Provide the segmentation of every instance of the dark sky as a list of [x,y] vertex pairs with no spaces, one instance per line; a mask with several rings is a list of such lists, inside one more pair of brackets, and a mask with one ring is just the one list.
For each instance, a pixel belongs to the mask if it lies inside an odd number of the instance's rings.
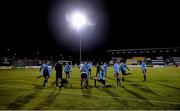
[[[77,4],[84,5],[80,3],[82,3],[95,5],[96,9],[97,7],[101,7],[102,12],[105,13],[106,21],[105,25],[106,29],[103,36],[105,39],[103,43],[94,49],[86,53],[86,55],[92,55],[101,54],[109,49],[119,49],[138,48],[171,47],[179,47],[180,45],[178,40],[179,34],[179,8],[178,3],[160,2],[128,2],[124,3],[117,0],[73,0]],[[10,0],[6,1],[4,0],[1,4],[1,36],[0,45],[1,55],[8,48],[20,55],[29,55],[38,51],[44,54],[48,51],[49,53],[45,55],[52,55],[62,53],[71,55],[80,53],[78,51],[74,51],[68,50],[62,45],[58,45],[52,36],[55,36],[50,28],[49,23],[50,9],[52,9],[52,5],[58,1],[52,0]],[[60,2],[58,2],[61,8],[64,4],[64,1],[72,3],[72,0],[64,0]],[[101,26],[103,24],[101,20]]]

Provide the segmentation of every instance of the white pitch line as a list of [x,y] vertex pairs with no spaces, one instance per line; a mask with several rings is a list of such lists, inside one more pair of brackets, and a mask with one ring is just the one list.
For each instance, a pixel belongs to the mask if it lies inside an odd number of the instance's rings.
[[[119,97],[115,96],[117,97],[104,96],[94,95],[89,95],[93,97],[109,98],[116,98],[128,100],[135,101],[147,101],[157,103],[173,104],[175,105],[180,104],[180,103],[177,102],[165,101],[149,100],[139,99],[129,98],[123,97]],[[14,86],[0,85],[0,86],[9,87],[17,88],[24,89],[28,89],[32,90],[32,88],[22,87],[23,86],[17,87],[19,86]],[[74,93],[64,92],[57,90],[53,90],[56,91],[54,92],[59,92],[63,94],[69,94],[78,95],[82,95],[82,94],[83,93]],[[44,91],[48,91],[46,92],[54,91],[52,90],[44,89],[42,90]],[[83,94],[84,95],[85,95],[87,94]]]

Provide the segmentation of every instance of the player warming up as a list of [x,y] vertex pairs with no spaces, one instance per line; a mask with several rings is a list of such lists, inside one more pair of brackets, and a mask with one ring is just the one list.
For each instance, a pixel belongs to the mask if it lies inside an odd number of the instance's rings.
[[146,71],[146,65],[144,61],[142,61],[141,66],[142,71],[144,79],[145,82],[146,80],[146,73],[147,69]]
[[110,85],[106,84],[105,75],[106,71],[105,73],[106,70],[104,66],[102,66],[100,70],[100,74],[99,77],[98,82],[101,82],[102,83],[104,87],[112,87],[112,85]]
[[63,89],[63,75],[62,77],[63,73],[62,75],[63,69],[63,68],[62,64],[58,63],[55,65],[56,77],[56,88],[58,89],[59,88],[58,85],[58,80],[60,80],[61,86]]
[[88,78],[88,67],[86,63],[84,64],[82,64],[81,68],[80,66],[81,78],[81,85],[80,83],[82,89],[84,87],[82,86],[83,84],[84,79],[86,82],[86,87],[88,88],[89,87]]
[[96,74],[94,80],[94,87],[96,87],[96,83],[100,74],[100,67],[99,62],[96,66]]
[[69,80],[70,78],[71,68],[69,64],[67,62],[64,68],[64,71],[66,75],[66,80]]
[[45,85],[48,81],[48,79],[50,76],[51,71],[47,64],[47,62],[43,62],[45,63],[41,65],[43,66],[41,66],[39,71],[41,72],[41,75],[37,77],[37,79],[43,76],[44,78],[44,82],[43,87],[45,87]]
[[99,80],[97,81],[101,82],[104,86],[106,86],[105,77],[105,69],[103,65],[100,70]]
[[117,81],[117,85],[121,83],[120,80],[119,75],[120,67],[118,63],[116,62],[115,61],[114,68],[114,74],[115,76]]
[[120,69],[122,73],[122,80],[124,83],[124,79],[127,74],[126,73],[126,68],[129,72],[130,71],[126,64],[125,65],[125,61],[123,61],[120,66]]
[[108,64],[107,66],[106,61],[103,65],[103,66],[105,70],[105,78],[107,74]]
[[88,75],[92,76],[91,75],[91,71],[92,65],[89,63],[87,63],[88,67]]

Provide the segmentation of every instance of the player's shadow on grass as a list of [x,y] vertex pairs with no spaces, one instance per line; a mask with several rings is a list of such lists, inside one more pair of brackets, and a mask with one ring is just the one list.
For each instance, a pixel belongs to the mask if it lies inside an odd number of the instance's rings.
[[125,76],[132,75],[131,73],[126,73]]
[[57,85],[56,84],[56,81],[54,81],[50,84],[53,86]]
[[51,103],[52,105],[58,95],[60,94],[60,91],[56,92],[58,91],[53,90],[41,103],[34,108],[34,110],[38,110],[47,109],[51,106]]
[[180,91],[180,88],[179,88],[172,86],[164,84],[160,84],[159,82],[159,85],[164,86],[170,88],[175,89]]
[[[64,88],[71,88],[72,86],[72,84],[68,81],[64,82],[63,83]],[[56,81],[54,81],[50,84],[53,86],[56,86]],[[60,85],[61,85],[61,82],[57,83]]]
[[158,82],[165,82],[166,83],[170,81],[166,80],[161,80]]
[[44,88],[41,86],[43,85],[32,84],[34,90],[35,88],[36,90],[39,89],[39,90]]
[[121,98],[122,97],[114,93],[107,88],[103,88],[101,89],[97,88],[97,89],[106,93],[109,95],[115,100],[120,103],[124,106],[124,109],[127,109],[128,105],[126,101],[125,100]]
[[33,89],[35,89],[26,95],[20,96],[13,102],[8,105],[8,109],[14,110],[18,109],[28,103],[33,99],[37,97],[40,93],[42,90],[39,86],[40,85],[34,85]]
[[75,86],[71,85],[71,86],[65,88],[68,89],[82,89],[79,87]]
[[131,83],[135,83],[137,81],[133,81],[128,78],[125,78],[125,82]]
[[143,96],[138,93],[135,92],[131,90],[126,88],[127,87],[121,86],[123,89],[132,95],[136,97],[141,100],[147,104],[151,106],[152,106],[154,105],[150,102],[149,102],[147,98]]
[[141,86],[143,85],[135,84],[128,84],[131,86],[138,88],[138,89],[147,93],[148,93],[159,96],[157,93],[150,89],[146,87],[147,88],[143,87]]
[[83,89],[85,88],[80,89],[82,90],[82,94],[83,96],[88,98],[92,96],[91,89],[93,86],[89,86],[89,88]]

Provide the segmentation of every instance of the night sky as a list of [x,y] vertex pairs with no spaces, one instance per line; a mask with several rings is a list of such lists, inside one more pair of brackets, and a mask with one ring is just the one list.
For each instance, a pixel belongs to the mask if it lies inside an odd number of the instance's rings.
[[[91,12],[92,17],[96,22],[96,26],[95,30],[101,30],[99,31],[94,31],[94,33],[101,33],[96,35],[98,39],[98,35],[103,37],[103,42],[99,42],[93,49],[86,51],[86,49],[83,49],[84,55],[89,56],[102,55],[106,50],[111,49],[153,48],[160,47],[160,48],[167,47],[180,47],[180,44],[177,37],[180,37],[179,30],[179,19],[179,8],[178,3],[160,2],[119,2],[119,0],[63,0],[59,1],[51,0],[11,0],[5,1],[5,0],[1,2],[1,31],[0,50],[2,55],[8,48],[18,55],[30,55],[39,52],[44,55],[52,55],[61,54],[74,55],[78,55],[79,53],[78,49],[68,49],[67,46],[62,45],[55,39],[57,35],[52,31],[52,28],[50,18],[54,4],[58,4],[61,10],[59,14],[60,14],[62,18],[62,22],[65,21],[63,17],[63,11],[70,7],[65,7],[68,3],[85,8],[94,9]],[[60,23],[62,30],[68,29],[65,23]],[[92,44],[86,47],[94,46]],[[61,29],[59,33],[63,32]],[[98,20],[95,20],[97,16]],[[96,11],[98,12],[93,15]]]

